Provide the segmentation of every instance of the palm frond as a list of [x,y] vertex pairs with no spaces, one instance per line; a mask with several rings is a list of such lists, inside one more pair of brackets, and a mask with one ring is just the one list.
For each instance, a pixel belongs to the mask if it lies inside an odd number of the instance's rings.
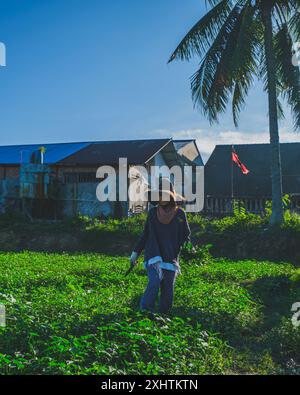
[[300,41],[300,0],[297,0],[297,12],[294,13],[289,20],[289,30],[291,34],[291,35],[295,41]]
[[256,11],[253,7],[246,5],[241,13],[240,30],[238,36],[232,55],[232,62],[233,68],[232,73],[235,80],[235,85],[232,100],[232,110],[234,123],[237,128],[238,125],[239,115],[245,103],[245,100],[251,86],[253,84],[254,78],[258,73],[259,47],[260,38],[262,34],[261,30],[261,26],[255,17]]
[[247,4],[243,7],[244,3],[240,2],[234,7],[227,19],[214,43],[203,60],[199,69],[192,78],[192,91],[194,103],[198,106],[208,118],[211,123],[217,121],[219,113],[224,112],[233,91],[233,114],[235,123],[237,126],[238,118],[238,114],[241,109],[256,72],[256,61],[257,29],[253,29],[253,14],[255,10]]
[[300,72],[299,67],[294,66],[292,62],[293,50],[293,41],[288,28],[288,24],[283,24],[281,28],[276,35],[274,39],[274,48],[276,59],[276,69],[279,89],[281,94],[287,101],[291,108],[294,120],[294,125],[295,129],[300,129]]
[[200,107],[204,114],[208,116],[210,122],[216,121],[219,113],[225,111],[228,100],[228,81],[225,80],[223,73],[226,73],[225,60],[228,52],[225,52],[227,41],[230,34],[234,28],[240,12],[240,8],[236,5],[231,11],[213,43],[200,65],[199,69],[192,77],[191,81],[192,95],[194,104]]
[[[192,96],[194,102],[211,122],[217,121],[219,114],[225,112],[228,102],[232,97],[232,112],[235,125],[238,125],[239,114],[245,103],[245,99],[256,75],[264,81],[266,91],[268,87],[264,40],[264,14],[270,5],[270,0],[210,0],[206,0],[207,5],[213,8],[191,29],[178,46],[168,62],[178,59],[189,61],[194,54],[200,57],[200,67],[191,79]],[[300,0],[271,0],[276,65],[275,70],[277,82],[277,96],[282,95],[291,107],[294,116],[296,128],[300,128],[300,117],[299,68],[292,65],[292,40],[300,41]],[[278,98],[278,117],[284,117],[283,108]]]
[[170,58],[168,62],[171,62],[176,59],[185,60],[190,60],[193,55],[197,55],[202,57],[213,41],[226,20],[232,8],[232,1],[228,0],[222,0],[218,2],[209,2],[213,5],[216,4],[205,16],[198,21],[195,25],[187,34],[180,43]]
[[209,6],[213,7],[215,6],[223,0],[205,0],[206,8],[209,4]]
[[276,0],[274,7],[274,15],[275,23],[279,28],[280,31],[280,27],[285,24],[288,24],[292,37],[296,40],[300,40],[300,0]]

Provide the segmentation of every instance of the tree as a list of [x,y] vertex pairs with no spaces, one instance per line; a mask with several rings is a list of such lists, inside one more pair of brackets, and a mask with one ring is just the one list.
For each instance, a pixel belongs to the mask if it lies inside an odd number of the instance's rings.
[[300,0],[206,0],[210,7],[206,15],[189,31],[172,55],[169,62],[177,59],[189,61],[195,55],[200,57],[200,67],[191,79],[191,85],[193,101],[202,111],[211,123],[218,121],[219,114],[225,112],[227,105],[231,100],[234,123],[238,126],[239,114],[244,106],[246,97],[256,78],[263,79],[264,87],[268,94],[271,155],[272,197],[272,211],[271,224],[279,224],[283,222],[282,185],[280,146],[278,121],[284,114],[281,99],[285,100],[291,108],[294,120],[294,129],[300,129],[300,72],[294,59],[293,44],[300,40]]

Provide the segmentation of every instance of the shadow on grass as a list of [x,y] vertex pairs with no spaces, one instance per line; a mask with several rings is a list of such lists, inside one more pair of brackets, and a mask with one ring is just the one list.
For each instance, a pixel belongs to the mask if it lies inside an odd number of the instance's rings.
[[253,361],[257,360],[259,356],[263,356],[266,351],[272,356],[272,360],[285,368],[289,360],[293,360],[296,363],[300,364],[300,335],[293,331],[291,320],[292,316],[291,309],[292,304],[300,300],[300,290],[299,285],[295,287],[287,276],[281,276],[265,277],[249,282],[242,284],[247,290],[255,302],[261,303],[261,313],[259,319],[253,322],[249,322],[248,326],[243,325],[239,321],[238,317],[228,314],[213,314],[206,310],[200,310],[183,306],[178,306],[174,308],[172,314],[186,319],[188,316],[192,321],[200,323],[204,330],[210,331],[217,334],[224,341],[239,352],[248,354]]
[[283,317],[291,317],[291,306],[293,302],[292,297],[292,283],[288,276],[280,275],[282,276],[264,277],[256,280],[245,285],[245,286],[254,299],[260,301],[263,307],[262,311],[264,319],[259,329],[267,331],[279,323]]

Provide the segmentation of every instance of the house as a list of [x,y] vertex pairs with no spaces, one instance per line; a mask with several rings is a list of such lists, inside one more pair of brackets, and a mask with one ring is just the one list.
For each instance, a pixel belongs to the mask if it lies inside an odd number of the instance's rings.
[[[232,200],[242,200],[249,212],[260,213],[264,212],[266,202],[270,200],[272,195],[271,174],[271,152],[269,144],[251,144],[247,145],[234,145],[235,149],[240,159],[247,167],[251,172],[247,175],[243,175],[237,165],[232,162],[231,157],[232,145],[217,145],[205,166],[205,209],[206,213],[214,215],[224,215],[232,212]],[[296,210],[300,208],[300,143],[282,143],[281,148],[283,189],[283,193],[290,195],[292,201],[291,208]]]
[[175,165],[184,166],[187,162],[195,164],[192,160],[197,159],[197,163],[203,163],[198,149],[194,140],[174,141],[170,139],[155,139],[151,140],[105,141],[68,143],[0,146],[0,212],[15,211],[21,211],[31,217],[40,218],[57,219],[67,217],[72,217],[79,213],[93,217],[126,216],[129,209],[133,212],[147,210],[147,202],[100,202],[96,196],[97,186],[101,180],[96,178],[96,171],[101,166],[113,166],[119,178],[119,158],[127,158],[128,166],[131,170],[131,178],[140,178],[139,166],[143,166],[147,169],[151,166],[166,166],[170,168]]

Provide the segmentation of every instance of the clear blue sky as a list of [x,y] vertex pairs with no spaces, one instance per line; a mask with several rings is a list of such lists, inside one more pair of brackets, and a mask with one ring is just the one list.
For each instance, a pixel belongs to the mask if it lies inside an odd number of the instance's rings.
[[[141,138],[178,137],[195,137],[206,154],[215,143],[233,143],[266,140],[268,127],[266,98],[258,85],[250,96],[238,130],[234,128],[230,115],[222,117],[220,125],[211,127],[201,114],[194,110],[190,93],[189,78],[196,69],[197,60],[189,64],[180,62],[167,65],[168,57],[186,32],[205,12],[205,0],[0,0],[0,40],[7,46],[7,67],[0,67],[0,105],[1,145],[10,144]],[[292,131],[288,121],[281,125],[284,140],[300,140]]]

